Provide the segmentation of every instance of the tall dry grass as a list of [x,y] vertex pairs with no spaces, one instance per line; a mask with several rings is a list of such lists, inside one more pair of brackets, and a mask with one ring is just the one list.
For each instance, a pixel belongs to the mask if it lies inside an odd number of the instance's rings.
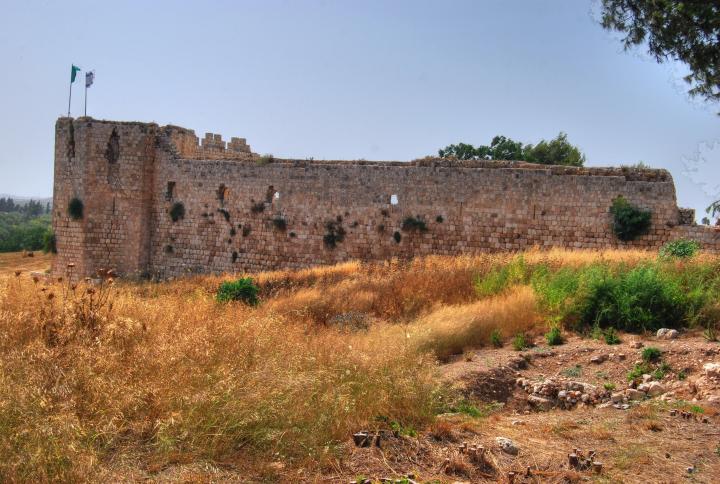
[[[107,306],[94,313],[94,324],[80,324],[86,287],[83,283],[71,292],[65,282],[35,283],[27,276],[0,278],[0,481],[87,480],[109,469],[147,469],[178,462],[258,460],[316,463],[333,456],[333,448],[357,430],[378,424],[377,416],[419,428],[432,420],[440,391],[436,360],[487,342],[491,331],[497,328],[506,336],[532,330],[537,321],[536,303],[530,289],[517,286],[491,298],[478,300],[472,281],[511,259],[513,255],[486,255],[469,257],[430,257],[409,262],[392,261],[382,264],[349,263],[300,271],[281,271],[252,275],[260,283],[262,303],[256,308],[215,302],[213,294],[223,277],[195,277],[167,283],[123,283],[112,286]],[[603,258],[634,264],[651,256],[640,252],[549,252],[525,253],[528,263],[589,264]],[[368,315],[372,323],[366,331],[339,331],[331,323],[334,317],[351,312]]]
[[501,295],[464,305],[442,306],[419,320],[416,324],[417,337],[419,341],[418,346],[421,351],[431,351],[442,361],[448,360],[450,356],[460,354],[466,349],[489,345],[492,332],[497,330],[504,340],[519,333],[528,333],[541,327],[535,296],[531,288],[524,286],[518,286]]
[[[199,460],[219,461],[242,454],[299,460],[319,456],[355,431],[372,424],[379,415],[417,427],[431,420],[437,387],[433,357],[417,353],[403,336],[389,329],[359,334],[343,334],[330,330],[307,332],[306,328],[237,304],[217,305],[211,294],[171,295],[142,299],[132,293],[137,289],[120,287],[113,297],[114,308],[99,330],[67,331],[74,336],[54,343],[43,336],[50,304],[57,314],[66,302],[57,283],[44,290],[26,278],[3,280],[0,312],[0,475],[5,480],[79,480],[91,478],[100,467],[134,456],[137,465],[158,464]],[[51,300],[46,299],[50,290],[57,295]]]

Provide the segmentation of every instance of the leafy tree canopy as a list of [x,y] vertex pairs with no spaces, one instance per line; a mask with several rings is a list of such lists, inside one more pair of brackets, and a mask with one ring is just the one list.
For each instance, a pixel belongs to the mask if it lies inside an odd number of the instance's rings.
[[439,150],[439,156],[445,158],[456,158],[462,160],[506,160],[525,161],[533,163],[578,166],[583,166],[585,159],[584,154],[575,146],[568,142],[566,134],[561,132],[557,137],[549,141],[542,140],[536,145],[522,143],[503,136],[495,136],[489,145],[481,145],[476,147],[470,144],[463,143],[453,144]]
[[642,44],[647,44],[648,51],[659,63],[675,60],[685,63],[691,72],[685,79],[690,85],[689,95],[702,97],[709,101],[720,101],[720,0],[692,0],[688,1],[668,0],[602,0],[602,26],[606,29],[616,31],[624,35],[623,42],[625,50]]

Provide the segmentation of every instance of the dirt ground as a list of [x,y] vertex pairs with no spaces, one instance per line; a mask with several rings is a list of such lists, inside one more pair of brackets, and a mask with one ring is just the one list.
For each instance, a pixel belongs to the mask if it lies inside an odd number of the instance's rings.
[[[701,334],[685,334],[671,341],[622,334],[622,344],[610,346],[600,341],[571,337],[564,345],[552,347],[542,344],[520,353],[508,347],[479,349],[441,367],[442,377],[451,385],[462,389],[483,411],[480,417],[472,417],[461,413],[443,415],[434,427],[416,437],[391,438],[384,448],[359,448],[349,443],[339,471],[344,476],[366,476],[375,480],[411,474],[420,482],[510,482],[509,472],[515,472],[514,482],[639,482],[666,483],[689,482],[720,482],[720,406],[708,400],[720,395],[720,386],[703,377],[703,364],[720,361],[720,343],[705,341]],[[543,411],[528,405],[528,394],[515,383],[519,377],[534,382],[550,379],[590,383],[607,395],[620,392],[629,387],[627,373],[641,358],[643,347],[659,347],[669,368],[659,382],[668,390],[665,394],[636,401],[579,404],[568,410],[557,408]],[[576,448],[586,456],[592,449],[595,453],[594,461],[602,464],[601,470],[570,468],[568,456]],[[464,443],[485,447],[485,457],[480,465],[459,448]],[[496,437],[507,437],[515,443],[519,451],[515,456],[502,451],[496,441]]]
[[[460,389],[480,412],[474,415],[461,412],[443,414],[431,428],[422,430],[402,429],[398,433],[382,432],[380,446],[357,447],[351,437],[338,448],[319,473],[279,461],[266,464],[259,474],[255,465],[250,474],[239,474],[236,466],[178,466],[140,477],[156,481],[271,482],[404,483],[465,483],[488,482],[542,483],[592,482],[603,483],[720,483],[720,406],[707,400],[720,395],[720,382],[708,382],[703,372],[704,363],[720,362],[720,343],[706,341],[700,333],[690,333],[668,341],[622,334],[622,344],[610,346],[595,340],[572,337],[562,346],[549,347],[543,343],[521,353],[508,347],[479,349],[441,367],[441,376],[450,386]],[[669,368],[659,381],[668,390],[662,395],[624,402],[600,401],[590,404],[579,403],[570,409],[538,410],[527,403],[528,393],[515,383],[519,377],[538,383],[548,378],[589,383],[601,388],[606,395],[623,393],[629,386],[626,373],[639,361],[642,349],[649,346],[659,347]],[[594,452],[593,461],[602,464],[598,473],[591,465],[574,468],[569,465],[569,454],[577,452],[585,457]],[[519,450],[516,455],[502,451],[497,441],[498,436],[510,439]],[[460,450],[481,446],[485,449],[481,458],[476,457],[480,451]],[[598,364],[590,361],[594,356],[611,355]],[[604,391],[605,384],[615,384],[613,391]]]

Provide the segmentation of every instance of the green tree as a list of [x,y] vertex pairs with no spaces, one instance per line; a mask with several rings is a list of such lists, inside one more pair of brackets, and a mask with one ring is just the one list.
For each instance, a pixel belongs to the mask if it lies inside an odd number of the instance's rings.
[[692,1],[664,0],[602,0],[602,26],[606,29],[619,32],[624,35],[623,43],[626,50],[645,43],[650,54],[660,63],[672,60],[680,61],[687,65],[690,72],[684,79],[690,85],[689,94],[693,96],[701,96],[709,101],[720,101],[720,0],[696,0]]
[[[711,102],[720,101],[720,0],[698,0],[690,1],[668,0],[602,0],[602,15],[601,24],[606,29],[619,32],[624,35],[623,43],[626,50],[639,45],[647,45],[648,52],[660,63],[670,60],[679,61],[685,64],[690,72],[684,79],[690,85],[689,94],[693,96],[700,96]],[[720,212],[720,200],[716,200],[706,210],[714,216]]]
[[489,145],[480,145],[476,147],[465,143],[452,144],[438,151],[439,156],[443,158],[455,158],[461,160],[506,160],[525,161],[533,163],[578,166],[583,166],[586,157],[578,148],[567,141],[567,135],[561,131],[557,137],[550,141],[542,140],[536,145],[529,144],[527,145],[504,136],[495,136]]
[[526,161],[542,164],[558,164],[574,166],[583,166],[585,161],[585,156],[578,148],[567,141],[567,135],[561,131],[556,138],[548,142],[543,140],[535,146],[529,145],[525,146]]

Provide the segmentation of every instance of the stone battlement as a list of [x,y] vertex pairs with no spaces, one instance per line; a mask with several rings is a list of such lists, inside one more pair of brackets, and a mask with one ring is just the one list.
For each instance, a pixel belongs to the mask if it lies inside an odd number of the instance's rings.
[[[508,161],[458,161],[430,157],[409,162],[347,161],[276,159],[254,155],[243,138],[233,137],[226,143],[219,134],[207,133],[201,141],[192,130],[172,125],[60,118],[56,124],[53,226],[56,234],[58,251],[54,269],[60,271],[72,261],[78,275],[90,274],[100,267],[113,267],[121,273],[165,277],[204,272],[238,272],[328,264],[350,259],[377,260],[433,254],[449,255],[543,247],[597,248],[627,247],[656,249],[669,240],[685,237],[700,241],[706,250],[720,250],[720,231],[695,225],[692,211],[677,208],[673,179],[667,170],[550,166]],[[612,233],[609,209],[613,199],[620,195],[653,213],[651,233],[628,243],[620,242]],[[66,207],[74,197],[83,202],[83,217],[71,217]]]

